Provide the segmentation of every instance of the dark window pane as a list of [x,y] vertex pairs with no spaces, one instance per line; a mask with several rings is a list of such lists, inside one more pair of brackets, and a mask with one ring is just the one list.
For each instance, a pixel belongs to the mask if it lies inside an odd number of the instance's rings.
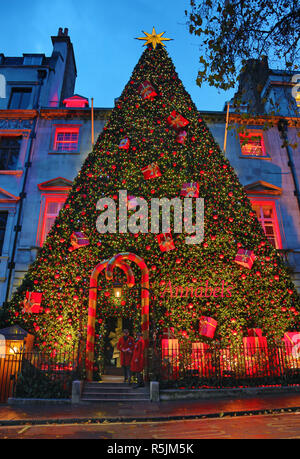
[[2,253],[2,249],[4,240],[5,232],[6,225],[7,221],[8,212],[0,212],[0,256]]
[[31,96],[31,89],[29,88],[13,88],[11,92],[11,96],[9,106],[10,109],[25,109],[29,108],[29,104]]
[[2,136],[0,139],[0,170],[15,170],[17,166],[17,163],[20,150],[20,146],[22,137],[14,137]]

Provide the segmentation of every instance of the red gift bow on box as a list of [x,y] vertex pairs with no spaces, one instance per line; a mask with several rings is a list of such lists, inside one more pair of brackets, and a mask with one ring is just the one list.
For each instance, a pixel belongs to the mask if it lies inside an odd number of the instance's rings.
[[138,204],[137,205],[137,200],[135,196],[128,196],[127,201],[127,206],[129,210],[132,210],[136,208]]
[[188,197],[198,197],[199,195],[199,187],[198,183],[186,183],[182,185],[181,195]]
[[138,90],[140,93],[142,98],[144,99],[151,98],[157,96],[157,94],[149,81],[146,81],[142,83],[141,84],[138,89]]
[[71,248],[70,246],[69,251],[73,251],[79,248],[89,245],[89,240],[84,234],[84,233],[79,232],[75,232],[74,234],[73,232],[70,238]]
[[161,234],[163,235],[158,235],[157,237],[161,250],[163,247],[164,251],[167,251],[175,249],[175,247],[171,234]]
[[252,329],[247,329],[249,337],[263,337],[262,332],[263,331],[259,328],[250,328]]
[[142,172],[143,172],[145,179],[147,175],[148,177],[149,178],[155,178],[161,176],[161,173],[159,168],[157,164],[155,163],[153,163],[149,165],[143,168],[142,167]]
[[170,126],[175,128],[176,129],[183,127],[189,124],[189,121],[175,111],[173,111],[170,115],[167,120]]
[[207,317],[201,317],[200,320],[201,334],[207,334],[208,330],[208,325],[209,325],[214,328],[216,328],[217,324],[213,323],[212,323],[208,320],[215,320]]
[[119,149],[128,149],[130,145],[130,140],[126,137],[120,141],[119,145]]
[[187,134],[187,132],[186,131],[182,131],[177,135],[176,140],[177,142],[181,144],[184,144],[186,140]]
[[300,333],[294,332],[293,331],[293,335],[291,338],[289,333],[285,333],[284,336],[290,342],[292,350],[291,351],[293,357],[297,359],[300,358]]
[[252,254],[254,258],[254,256],[253,252],[249,250],[245,250],[244,253],[238,253],[236,257],[238,260],[239,261],[244,262],[244,263],[248,262]]
[[38,313],[42,311],[41,304],[43,294],[39,292],[30,292],[26,291],[26,297],[23,302],[23,307],[22,312],[29,312]]

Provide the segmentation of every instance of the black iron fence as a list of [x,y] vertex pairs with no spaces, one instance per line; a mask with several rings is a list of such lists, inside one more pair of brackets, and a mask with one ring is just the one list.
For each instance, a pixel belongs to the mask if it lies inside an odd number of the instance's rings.
[[[192,343],[186,342],[180,343],[176,340],[165,340],[149,350],[150,364],[150,379],[159,381],[162,388],[166,387],[189,388],[194,389],[208,387],[213,388],[281,385],[300,384],[300,350],[294,347],[269,345],[256,347],[252,346],[231,347],[223,348],[217,345],[211,345],[204,343]],[[9,397],[32,398],[70,398],[72,390],[72,381],[77,379],[81,380],[85,379],[85,356],[84,349],[80,351],[76,348],[69,352],[59,352],[54,355],[39,352],[7,354],[0,358],[0,402],[6,402]]]
[[235,346],[224,348],[217,345],[211,345],[203,343],[184,343],[180,346],[176,340],[165,340],[165,344],[157,346],[152,350],[151,379],[159,380],[161,387],[199,388],[204,387],[229,387],[300,384],[300,349],[298,353],[291,347],[270,345],[257,347],[253,346]]
[[69,398],[71,395],[72,385],[72,381],[76,379],[84,379],[84,357],[76,348],[69,352],[59,352],[54,355],[41,352],[19,353],[7,354],[0,359],[0,401],[5,402],[9,397],[32,398]]

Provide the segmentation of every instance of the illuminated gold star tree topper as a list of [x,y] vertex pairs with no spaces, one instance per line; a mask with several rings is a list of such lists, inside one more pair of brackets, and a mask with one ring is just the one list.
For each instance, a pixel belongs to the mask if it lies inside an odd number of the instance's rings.
[[145,37],[138,37],[137,39],[141,40],[145,40],[147,42],[143,45],[145,46],[149,44],[152,44],[153,48],[154,50],[158,44],[162,44],[160,45],[165,46],[162,42],[163,41],[169,41],[173,39],[169,38],[165,38],[161,37],[163,36],[165,32],[163,32],[159,34],[157,34],[154,27],[153,26],[152,34],[150,34],[148,33],[143,31],[143,32],[145,35]]

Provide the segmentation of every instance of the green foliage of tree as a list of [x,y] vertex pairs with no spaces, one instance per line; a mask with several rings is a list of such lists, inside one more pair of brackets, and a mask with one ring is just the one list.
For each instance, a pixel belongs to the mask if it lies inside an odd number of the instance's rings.
[[205,81],[215,87],[226,90],[235,87],[238,76],[248,59],[259,59],[263,56],[268,56],[270,62],[280,62],[281,68],[297,70],[297,59],[299,59],[300,17],[300,9],[298,0],[218,0],[214,2],[210,0],[190,0],[190,11],[185,11],[188,21],[190,33],[199,37],[201,45],[201,53],[200,60],[201,68],[198,73],[197,83],[200,87]]

